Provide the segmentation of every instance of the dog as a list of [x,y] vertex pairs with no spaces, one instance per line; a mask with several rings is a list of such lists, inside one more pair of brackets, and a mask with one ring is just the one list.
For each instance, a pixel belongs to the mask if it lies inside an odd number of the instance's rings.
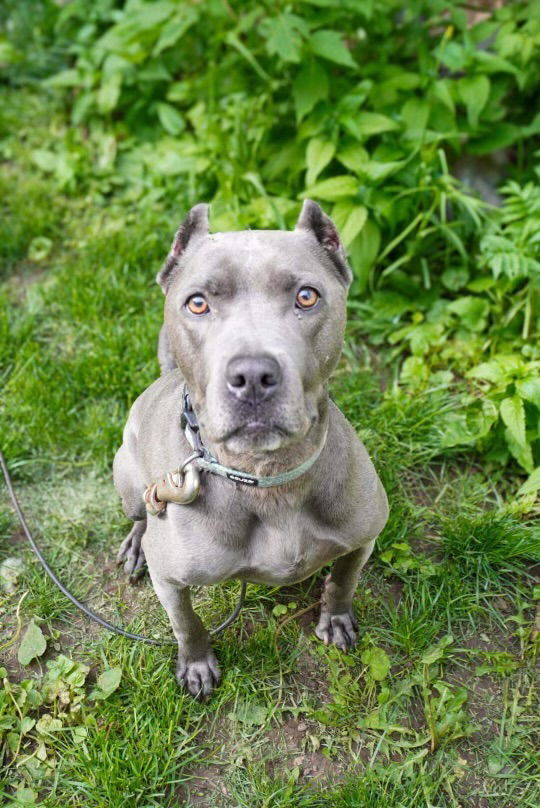
[[[335,560],[324,586],[316,637],[345,651],[356,644],[356,624],[351,604],[359,576],[389,515],[386,493],[362,442],[328,394],[328,381],[341,353],[346,317],[346,296],[353,276],[335,225],[316,203],[306,199],[294,231],[256,230],[209,233],[207,204],[193,207],[179,228],[157,280],[165,295],[165,318],[158,351],[163,373],[133,404],[113,466],[114,484],[133,527],[119,550],[128,572],[138,576],[146,562],[155,592],[168,615],[178,645],[177,682],[195,696],[206,698],[220,679],[220,670],[206,628],[191,606],[189,586],[212,585],[233,579],[280,586],[301,581]],[[180,498],[160,501],[171,490],[182,492]],[[184,465],[175,475],[163,475]]]

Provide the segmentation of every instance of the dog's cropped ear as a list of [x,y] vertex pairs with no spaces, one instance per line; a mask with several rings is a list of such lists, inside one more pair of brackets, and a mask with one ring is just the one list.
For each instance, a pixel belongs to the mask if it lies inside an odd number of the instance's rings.
[[300,231],[308,231],[313,234],[321,246],[325,249],[337,270],[341,281],[348,287],[352,281],[353,275],[347,261],[346,254],[336,227],[330,218],[324,213],[319,205],[311,200],[305,199],[295,230]]
[[179,259],[185,251],[189,243],[193,243],[201,237],[208,234],[209,230],[209,221],[208,217],[209,205],[201,203],[194,206],[189,212],[176,232],[170,251],[164,264],[156,277],[157,282],[161,287],[164,293],[166,293],[170,284],[174,269]]

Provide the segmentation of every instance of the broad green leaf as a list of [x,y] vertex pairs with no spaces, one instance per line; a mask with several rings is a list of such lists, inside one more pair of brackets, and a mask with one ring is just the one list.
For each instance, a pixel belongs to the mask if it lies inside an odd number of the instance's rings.
[[82,743],[87,738],[89,733],[87,728],[82,726],[75,726],[72,730],[72,735],[74,743]]
[[465,296],[453,301],[448,306],[448,310],[457,314],[465,326],[472,331],[482,331],[485,327],[487,317],[489,313],[489,305],[486,300],[478,297],[470,296]]
[[48,173],[56,171],[58,164],[58,156],[53,152],[48,150],[38,149],[32,151],[30,156],[33,162],[43,171]]
[[540,377],[530,377],[528,378],[516,381],[516,388],[520,396],[524,399],[534,404],[540,410]]
[[[472,443],[476,440],[476,436],[470,430],[465,412],[450,412],[445,414],[440,418],[438,426],[441,436],[441,447],[448,448]],[[410,357],[416,359],[418,357]]]
[[499,384],[506,383],[507,379],[507,375],[505,371],[496,360],[482,363],[469,370],[466,374],[467,378],[476,378],[482,380],[491,382],[495,384]]
[[399,128],[398,124],[393,120],[387,116],[379,113],[365,111],[359,113],[353,118],[354,128],[354,133],[349,125],[349,131],[359,139],[386,132],[395,130]]
[[97,102],[98,108],[101,112],[106,113],[110,112],[116,107],[120,94],[123,79],[121,73],[117,73],[106,76],[97,94]]
[[498,421],[499,415],[499,411],[495,402],[488,398],[484,398],[481,400],[475,400],[467,409],[466,413],[468,426],[477,441],[486,436],[491,430],[494,424]]
[[243,724],[254,726],[259,726],[264,724],[268,715],[268,710],[265,706],[250,702],[244,701],[240,701],[237,705],[234,713],[229,714],[229,717],[238,721]]
[[150,83],[165,82],[169,83],[172,79],[171,73],[167,68],[163,59],[158,58],[152,60],[137,71],[137,77],[139,82]]
[[355,196],[358,189],[358,180],[348,175],[340,175],[322,181],[306,189],[300,196],[300,198],[306,198],[315,197],[327,201],[336,201],[348,196]]
[[50,714],[46,713],[36,722],[36,730],[41,735],[50,736],[54,733],[62,730],[63,726],[62,720],[54,717]]
[[381,711],[378,707],[369,713],[362,721],[362,726],[368,729],[384,729],[384,723],[381,716]]
[[47,676],[47,684],[54,689],[60,684],[58,683],[67,682],[73,689],[82,688],[85,682],[86,676],[90,669],[89,666],[71,659],[60,653],[54,660],[47,662],[48,671]]
[[266,40],[267,49],[270,55],[278,55],[283,61],[295,63],[300,62],[303,37],[310,33],[307,25],[302,18],[290,13],[286,12],[273,17],[265,19],[261,27]]
[[379,252],[381,237],[380,229],[374,221],[368,218],[357,237],[353,241],[349,248],[349,253],[351,265],[355,276],[355,288],[361,295],[365,290],[369,279],[369,275]]
[[336,204],[333,209],[332,214],[332,218],[337,227],[344,245],[348,248],[360,232],[367,220],[367,210],[364,206],[356,204],[351,201],[343,201]]
[[387,79],[381,81],[377,80],[370,94],[371,101],[376,108],[385,108],[396,103],[401,91],[408,91],[416,89],[421,83],[421,78],[419,74],[410,72],[401,69],[396,74]]
[[453,81],[445,78],[446,79],[441,79],[435,82],[432,87],[432,92],[435,97],[444,104],[453,115],[455,111],[455,106],[452,93]]
[[388,656],[382,648],[372,647],[365,650],[361,656],[361,661],[368,666],[369,674],[374,681],[383,681],[389,672],[390,666],[390,661]]
[[475,58],[480,64],[483,71],[487,73],[499,73],[499,72],[512,74],[518,79],[523,75],[517,67],[509,61],[486,49],[478,49],[475,53]]
[[503,399],[500,405],[500,414],[503,421],[516,443],[524,448],[527,444],[525,426],[525,414],[523,402],[520,396],[516,394]]
[[36,723],[36,719],[26,716],[21,719],[20,725],[20,731],[22,735],[26,734],[32,730]]
[[354,143],[345,147],[338,152],[336,156],[339,161],[348,169],[356,173],[360,173],[369,162],[369,155],[365,148],[358,143]]
[[410,387],[415,388],[422,387],[428,381],[430,374],[429,367],[424,359],[420,356],[409,356],[404,360],[400,375],[400,379],[401,383]]
[[501,121],[487,130],[486,134],[471,139],[467,147],[469,152],[473,154],[480,155],[489,154],[497,150],[508,147],[522,137],[522,128],[518,126],[508,122]]
[[517,496],[522,496],[537,492],[540,488],[540,467],[537,467],[529,476],[528,478],[519,489],[517,492]]
[[161,32],[153,51],[153,55],[157,55],[178,42],[189,28],[198,20],[199,14],[197,6],[191,6],[187,4],[183,4],[179,7],[177,15],[171,19],[161,28]]
[[469,58],[467,51],[463,45],[458,42],[446,40],[442,42],[440,46],[434,51],[434,55],[447,67],[453,72],[458,72],[465,69]]
[[20,665],[28,665],[31,661],[45,652],[46,648],[46,640],[39,626],[32,620],[31,620],[19,646],[17,657]]
[[66,69],[55,74],[43,82],[46,86],[61,87],[74,87],[81,84],[81,76],[78,70],[74,69]]
[[515,379],[516,376],[523,375],[526,365],[522,357],[516,354],[499,354],[489,361],[474,367],[467,373],[467,377],[472,378],[478,378],[498,384],[508,384]]
[[466,288],[470,291],[477,293],[481,293],[486,291],[496,286],[496,280],[492,277],[478,277],[480,278],[475,278],[467,284]]
[[375,183],[380,182],[399,171],[406,163],[405,159],[401,161],[381,162],[374,160],[369,160],[358,173]]
[[136,64],[144,62],[150,54],[154,42],[157,38],[166,20],[177,11],[177,4],[166,0],[155,0],[155,2],[141,2],[129,8],[129,13],[121,15],[118,22],[107,30],[103,36],[96,43],[97,49],[116,53]]
[[312,185],[316,180],[321,171],[325,168],[332,159],[335,153],[335,146],[332,142],[318,138],[312,138],[308,143],[306,151],[306,164],[307,168],[306,179],[306,185]]
[[167,132],[172,135],[176,135],[183,131],[185,127],[185,123],[183,118],[176,108],[169,104],[164,102],[159,102],[156,106],[159,119],[162,125]]
[[534,469],[534,464],[531,447],[528,443],[522,443],[516,440],[514,433],[507,427],[504,432],[507,446],[511,453],[525,471],[531,474]]
[[444,657],[447,646],[448,648],[454,641],[453,635],[445,635],[437,644],[429,648],[421,659],[421,663],[425,665],[431,665],[440,660]]
[[459,95],[466,108],[468,120],[471,127],[475,128],[478,123],[478,119],[488,100],[490,91],[490,80],[485,74],[473,76],[466,76],[458,80],[457,86]]
[[467,285],[469,278],[468,270],[464,267],[459,267],[457,268],[449,268],[444,271],[441,276],[441,281],[446,288],[452,291],[457,291],[463,288]]
[[11,799],[14,801],[10,804],[15,808],[29,808],[38,804],[36,802],[38,796],[37,792],[29,788],[23,787],[25,788],[20,788],[13,792]]
[[322,65],[316,59],[310,59],[301,69],[293,81],[292,91],[295,104],[296,116],[298,121],[302,120],[314,107],[319,101],[324,100],[328,97],[329,89],[328,75]]
[[108,698],[118,687],[120,683],[122,675],[122,667],[113,667],[106,670],[97,678],[96,687],[92,692],[90,696],[96,700],[100,700]]
[[418,140],[422,138],[426,128],[430,112],[430,105],[427,100],[413,97],[404,104],[401,112],[402,118],[406,128],[405,134],[409,139]]
[[357,66],[348,49],[344,43],[339,32],[330,30],[319,30],[310,36],[308,41],[311,51],[319,56],[335,63],[353,68]]

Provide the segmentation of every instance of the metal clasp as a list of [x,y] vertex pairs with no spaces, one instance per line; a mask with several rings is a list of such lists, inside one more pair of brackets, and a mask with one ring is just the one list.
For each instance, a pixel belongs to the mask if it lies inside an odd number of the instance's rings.
[[172,472],[168,472],[162,477],[148,486],[144,493],[144,500],[147,511],[150,515],[158,515],[164,511],[168,502],[185,505],[195,500],[200,490],[200,470],[194,462],[200,456],[200,452],[195,452],[187,458],[180,468]]

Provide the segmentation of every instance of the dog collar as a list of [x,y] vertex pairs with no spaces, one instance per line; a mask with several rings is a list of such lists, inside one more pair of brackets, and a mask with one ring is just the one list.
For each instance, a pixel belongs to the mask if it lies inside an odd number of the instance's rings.
[[232,482],[255,488],[267,488],[279,486],[297,479],[308,471],[320,456],[326,442],[328,430],[326,429],[322,439],[314,454],[303,463],[293,469],[271,476],[257,476],[219,463],[203,443],[197,418],[192,406],[188,391],[184,388],[183,397],[183,408],[181,418],[181,426],[193,452],[176,471],[166,473],[163,477],[149,485],[144,492],[144,499],[148,513],[152,515],[163,513],[168,502],[174,502],[178,504],[189,504],[198,496],[200,489],[200,472],[204,471],[225,478]]
[[194,411],[188,391],[184,388],[183,397],[183,409],[181,421],[185,436],[193,450],[198,456],[193,459],[199,469],[228,479],[233,482],[242,484],[251,487],[269,488],[284,484],[300,477],[310,469],[319,457],[326,442],[327,434],[326,430],[321,441],[314,454],[303,463],[295,468],[272,476],[256,476],[219,463],[203,443],[197,417]]

